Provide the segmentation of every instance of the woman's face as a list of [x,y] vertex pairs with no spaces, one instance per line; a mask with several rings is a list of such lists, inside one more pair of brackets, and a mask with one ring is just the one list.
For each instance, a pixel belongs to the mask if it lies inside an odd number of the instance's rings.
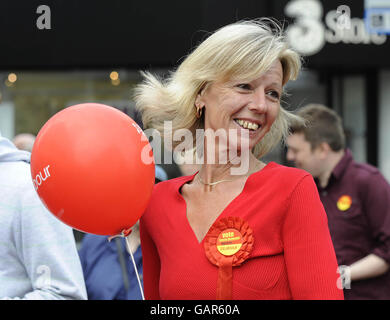
[[197,96],[196,105],[204,108],[205,118],[204,122],[205,130],[210,129],[214,131],[220,129],[224,129],[229,138],[229,131],[237,135],[237,140],[231,139],[228,141],[224,141],[229,148],[233,148],[240,150],[242,146],[246,145],[251,150],[264,136],[270,129],[278,114],[280,106],[280,100],[283,88],[283,71],[281,63],[278,59],[273,64],[269,70],[265,73],[251,82],[243,83],[239,81],[215,82],[210,85]]

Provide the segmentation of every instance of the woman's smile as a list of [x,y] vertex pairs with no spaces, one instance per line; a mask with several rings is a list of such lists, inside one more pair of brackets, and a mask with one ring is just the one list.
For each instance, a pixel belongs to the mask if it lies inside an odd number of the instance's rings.
[[244,133],[244,134],[248,134],[249,138],[252,138],[258,135],[262,128],[262,126],[258,121],[256,122],[252,120],[250,120],[239,118],[237,118],[233,121],[238,128],[239,131],[237,133],[245,132]]
[[262,126],[255,122],[250,120],[238,119],[234,119],[235,122],[241,127],[245,129],[247,129],[251,131],[257,131]]

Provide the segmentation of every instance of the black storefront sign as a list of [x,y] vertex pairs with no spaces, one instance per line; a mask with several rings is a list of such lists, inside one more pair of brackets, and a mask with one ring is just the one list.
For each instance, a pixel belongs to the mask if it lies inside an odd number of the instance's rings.
[[[88,0],[49,0],[45,1],[29,0],[1,0],[0,5],[0,23],[2,50],[0,50],[0,70],[92,68],[96,69],[115,67],[129,68],[158,67],[169,68],[176,65],[190,50],[210,32],[223,25],[242,19],[256,18],[265,16],[279,18],[289,27],[288,34],[294,46],[307,55],[306,65],[312,68],[325,69],[330,67],[339,69],[370,68],[389,67],[390,36],[369,35],[365,30],[363,21],[364,11],[364,0],[196,0],[155,1],[109,0],[96,1]],[[338,23],[342,20],[336,11],[341,6],[349,7],[351,28],[340,30]],[[50,29],[40,28],[37,22],[44,12],[36,10],[43,5],[50,7]]]
[[291,1],[275,1],[274,6],[275,17],[288,20],[287,34],[292,45],[306,56],[307,65],[312,68],[321,69],[332,68],[340,70],[367,69],[375,68],[390,67],[390,63],[388,57],[390,53],[390,36],[383,34],[370,34],[366,29],[364,17],[364,1],[340,0],[295,0]]

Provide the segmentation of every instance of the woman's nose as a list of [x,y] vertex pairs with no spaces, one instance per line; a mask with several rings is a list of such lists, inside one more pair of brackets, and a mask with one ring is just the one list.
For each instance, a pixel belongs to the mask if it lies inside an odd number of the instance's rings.
[[249,109],[255,112],[262,113],[266,112],[267,110],[266,94],[265,93],[263,90],[257,90],[253,93],[251,102],[249,105]]

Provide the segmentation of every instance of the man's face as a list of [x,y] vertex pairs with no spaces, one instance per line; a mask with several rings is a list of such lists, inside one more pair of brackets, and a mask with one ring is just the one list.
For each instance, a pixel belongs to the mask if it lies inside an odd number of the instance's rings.
[[304,133],[297,133],[290,135],[287,139],[288,152],[287,153],[287,160],[295,163],[295,166],[308,172],[314,177],[319,177],[323,169],[321,153],[319,148],[312,150],[309,142],[305,138]]

